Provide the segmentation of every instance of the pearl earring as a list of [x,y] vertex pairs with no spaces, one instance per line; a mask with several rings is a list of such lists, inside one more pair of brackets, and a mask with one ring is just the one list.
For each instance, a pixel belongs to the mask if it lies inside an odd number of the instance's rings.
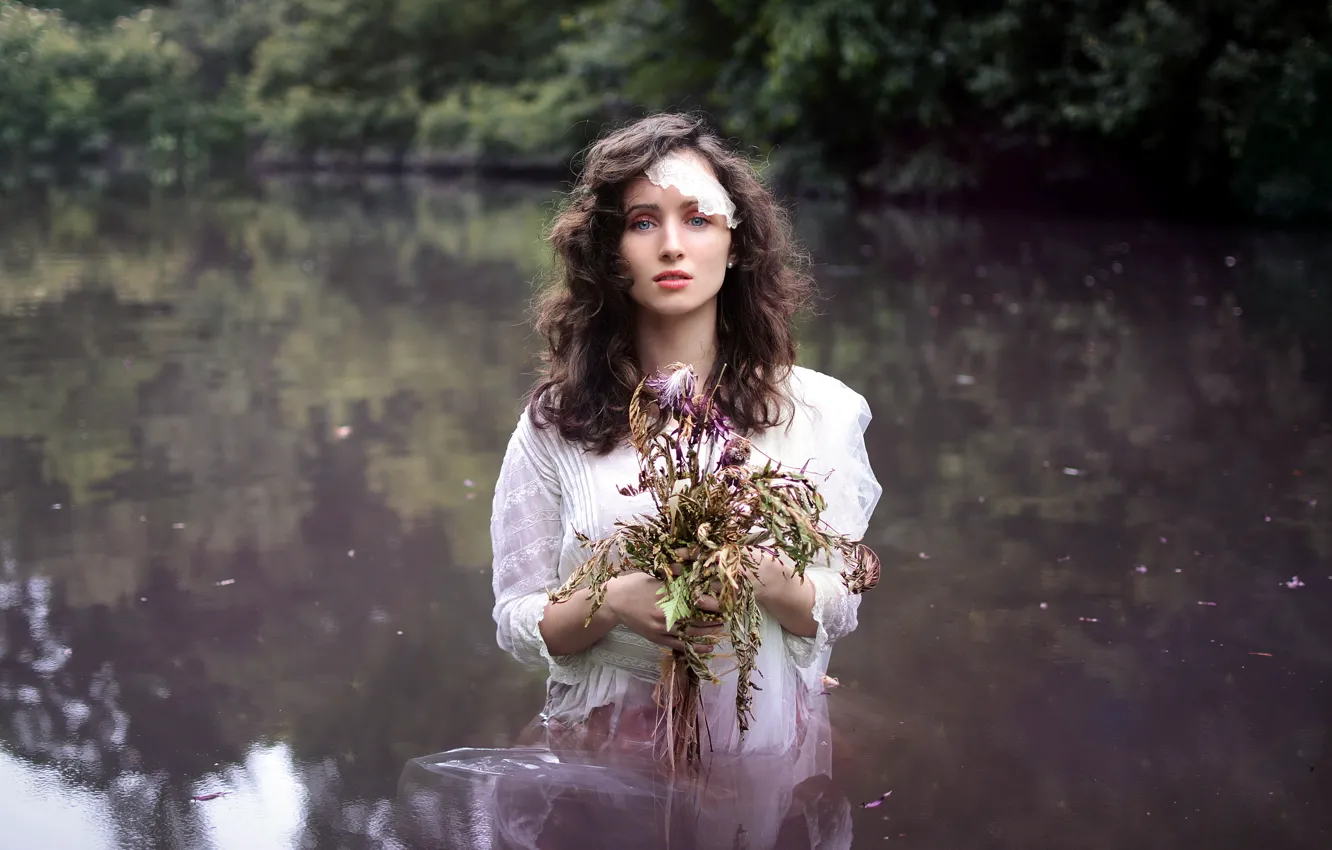
[[732,261],[728,261],[727,266],[728,269],[733,268],[734,264],[734,262]]

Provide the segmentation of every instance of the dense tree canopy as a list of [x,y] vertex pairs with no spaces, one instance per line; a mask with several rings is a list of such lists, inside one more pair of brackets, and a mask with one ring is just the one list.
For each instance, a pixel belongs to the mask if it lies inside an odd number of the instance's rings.
[[0,1],[0,148],[12,159],[134,150],[173,166],[243,153],[278,160],[346,159],[391,164],[440,162],[565,163],[603,123],[662,108],[698,108],[771,159],[778,173],[897,196],[981,192],[998,195],[1113,198],[1278,216],[1328,213],[1332,168],[1322,154],[1332,135],[1332,9],[1302,0],[1104,0],[959,2],[955,0],[507,0],[181,0],[138,11],[135,0],[54,0],[26,5]]

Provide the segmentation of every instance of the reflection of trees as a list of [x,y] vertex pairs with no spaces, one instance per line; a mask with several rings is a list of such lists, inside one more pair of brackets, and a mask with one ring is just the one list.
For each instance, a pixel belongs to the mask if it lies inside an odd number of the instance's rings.
[[[112,622],[104,609],[86,609],[74,618],[58,595],[60,586],[41,576],[23,578],[6,540],[0,542],[4,560],[0,584],[0,613],[4,621],[4,639],[0,644],[0,722],[8,750],[38,763],[58,765],[65,777],[107,791],[107,803],[120,841],[130,844],[149,840],[147,833],[180,834],[193,818],[184,803],[185,786],[169,782],[167,777],[204,769],[198,758],[189,764],[201,741],[217,741],[209,713],[161,711],[168,694],[161,679],[147,669],[138,674],[140,683],[153,682],[146,690],[125,681],[119,666],[131,656],[124,650],[135,643],[134,623]],[[175,675],[172,685],[194,684],[194,693],[181,687],[174,697],[210,699],[224,707],[214,686],[199,679],[198,669]],[[227,758],[241,753],[222,750],[205,758]]]
[[[111,230],[94,204],[76,238],[50,222],[68,206],[48,199],[48,216],[6,231],[0,241],[31,258],[28,277],[6,277],[0,302],[5,367],[0,370],[0,529],[9,528],[15,580],[55,589],[51,605],[73,665],[99,663],[99,679],[61,679],[61,687],[7,683],[0,697],[16,753],[59,762],[87,752],[113,761],[85,778],[102,789],[122,773],[146,777],[123,801],[126,824],[189,818],[190,783],[243,756],[251,741],[286,738],[302,757],[334,756],[333,776],[311,769],[349,794],[388,795],[405,759],[459,742],[502,742],[514,724],[512,711],[476,709],[533,703],[532,679],[518,676],[481,689],[493,660],[492,637],[453,612],[488,609],[487,541],[473,532],[488,516],[487,490],[516,411],[524,332],[515,298],[495,298],[515,280],[484,236],[516,240],[513,207],[500,206],[492,229],[464,219],[488,209],[463,198],[458,207],[435,209],[426,232],[414,225],[410,209],[379,220],[367,209],[352,229],[328,236],[324,222],[273,203],[234,202],[202,211],[175,200],[176,217],[130,217]],[[55,722],[113,692],[124,727],[114,738]],[[10,619],[4,662],[35,681],[43,678],[20,643],[38,640],[31,621]],[[406,255],[414,277],[377,296],[358,275],[363,268],[393,279]],[[46,249],[78,252],[74,270],[54,287]],[[145,288],[146,267],[170,269]],[[158,259],[137,267],[123,258],[137,254]],[[440,245],[457,245],[466,255],[443,254]]]
[[[539,220],[504,207],[490,216],[471,194],[426,194],[415,203],[398,207],[421,218],[376,220],[366,209],[333,215],[307,198],[297,198],[331,219],[330,226],[315,226],[298,214],[264,206],[252,239],[254,277],[285,282],[283,296],[274,312],[303,331],[285,335],[273,361],[284,386],[280,402],[289,421],[299,421],[317,408],[329,431],[347,424],[356,433],[368,428],[377,437],[366,446],[371,484],[404,517],[415,519],[446,510],[465,528],[488,521],[489,504],[475,497],[495,475],[504,436],[515,421],[514,401],[522,390],[515,377],[524,357],[526,332],[519,307],[527,291],[500,258],[511,252],[526,263],[538,245]],[[455,541],[473,546],[455,554],[454,562],[481,568],[488,562],[488,539],[466,534]],[[325,286],[308,286],[312,269],[325,281]],[[440,305],[423,320],[422,309]],[[449,213],[458,226],[444,227]],[[528,203],[517,210],[539,209]]]
[[[351,533],[383,540],[348,556],[321,544],[273,552],[194,557],[193,569],[213,575],[231,574],[235,585],[190,590],[168,569],[152,567],[135,600],[108,607],[76,608],[49,592],[54,583],[42,577],[25,580],[49,611],[44,619],[8,610],[4,644],[0,649],[0,727],[11,731],[5,741],[16,753],[42,761],[89,762],[82,779],[109,792],[125,785],[117,776],[142,777],[112,801],[130,825],[189,817],[188,798],[196,781],[217,773],[216,764],[240,764],[251,742],[284,739],[300,759],[333,760],[309,769],[346,798],[392,796],[392,781],[406,759],[458,740],[501,743],[512,730],[512,706],[532,704],[534,681],[516,676],[488,684],[496,652],[487,633],[480,634],[456,610],[484,610],[489,591],[484,576],[451,578],[432,556],[447,548],[434,532],[402,532],[362,486],[351,500],[362,516]],[[344,501],[354,482],[342,476],[325,482],[330,504],[316,504],[306,522],[314,535],[344,521]],[[76,726],[61,726],[67,717],[89,719]],[[318,831],[328,824],[314,819],[309,828]],[[326,815],[344,818],[336,806]]]
[[[146,779],[118,797],[126,832],[159,822],[185,835],[192,782],[240,762],[253,741],[286,741],[311,792],[309,836],[366,835],[406,758],[464,743],[499,743],[536,708],[540,681],[497,659],[488,616],[488,499],[533,343],[521,319],[529,281],[539,268],[544,194],[513,198],[457,188],[360,190],[292,184],[266,187],[264,200],[45,194],[0,229],[0,538],[17,601],[4,609],[0,699],[8,746],[30,760],[74,765],[96,753],[82,780],[102,789],[127,772]],[[870,450],[886,492],[870,538],[896,564],[833,662],[850,691],[874,703],[851,720],[883,763],[862,769],[865,780],[929,776],[912,800],[922,817],[972,830],[979,811],[1011,835],[1066,814],[1075,844],[1124,811],[1149,811],[1142,771],[1181,801],[1197,796],[1191,776],[1206,769],[1234,816],[1265,822],[1255,789],[1287,783],[1273,749],[1318,751],[1319,722],[1299,699],[1258,704],[1253,696],[1332,661],[1326,594],[1291,592],[1276,582],[1332,560],[1332,437],[1316,379],[1325,365],[1326,313],[1290,308],[1314,284],[1288,256],[1304,257],[1311,273],[1327,249],[1271,240],[1228,244],[1071,224],[1061,229],[921,216],[845,222],[810,216],[804,223],[821,266],[825,314],[805,326],[805,361],[865,390],[876,412]],[[1135,814],[1095,841],[1151,845],[1153,822]],[[1029,777],[1027,796],[972,793],[981,786],[1019,787]],[[1273,652],[1281,666],[1253,667],[1247,650]]]
[[[227,550],[243,537],[263,549],[292,539],[306,494],[298,469],[313,417],[323,423],[325,439],[346,422],[377,435],[362,446],[372,459],[370,478],[398,510],[417,518],[442,510],[462,513],[470,528],[486,509],[462,484],[469,479],[484,487],[512,421],[524,335],[511,275],[499,263],[505,245],[538,244],[535,222],[501,205],[489,225],[473,220],[491,207],[457,191],[440,200],[429,195],[380,220],[364,207],[356,218],[335,205],[331,223],[290,211],[316,202],[295,192],[295,208],[235,202],[195,223],[196,246],[183,252],[191,234],[167,227],[167,245],[141,249],[147,255],[193,254],[193,260],[153,263],[190,272],[144,292],[139,273],[124,281],[98,257],[116,256],[114,235],[100,241],[85,232],[67,248],[89,252],[74,283],[92,288],[90,297],[35,285],[6,290],[22,316],[9,320],[32,368],[4,375],[9,403],[0,417],[0,434],[41,434],[52,479],[66,483],[74,502],[90,501],[92,488],[122,474],[122,485],[153,464],[182,485],[175,514],[210,518],[179,537]],[[6,234],[28,256],[57,229],[39,220],[25,234]],[[151,243],[164,217],[129,219],[134,238]],[[364,289],[367,268],[392,282],[392,291]],[[146,319],[142,305],[172,303],[159,317]],[[472,545],[462,561],[479,567],[486,556]],[[240,471],[249,481],[218,477],[219,469]],[[433,212],[420,223],[411,214],[433,206]],[[442,253],[447,244],[467,253],[461,257]],[[202,337],[206,346],[181,345]],[[139,468],[126,466],[138,452]]]
[[[1268,267],[1293,264],[1252,262],[1256,247],[1189,242],[1171,247],[1106,230],[1061,242],[1059,229],[977,228],[965,221],[893,218],[865,223],[833,255],[870,254],[874,262],[825,276],[825,316],[807,329],[805,359],[866,389],[876,413],[871,450],[886,489],[875,528],[880,546],[899,557],[886,594],[868,599],[861,628],[834,663],[867,692],[882,694],[916,730],[893,729],[901,759],[890,775],[937,774],[941,748],[989,778],[966,780],[970,789],[1010,783],[1017,772],[1044,786],[1027,803],[1040,808],[1057,801],[1094,810],[1163,813],[1160,799],[1110,800],[1127,782],[1090,785],[1088,779],[1112,764],[1126,780],[1135,771],[1111,748],[1127,737],[1133,758],[1146,751],[1170,798],[1196,798],[1194,769],[1219,777],[1235,807],[1222,819],[1228,828],[1254,816],[1279,817],[1258,791],[1297,781],[1279,770],[1278,751],[1295,752],[1323,723],[1305,700],[1270,705],[1247,651],[1271,651],[1281,672],[1309,685],[1332,661],[1327,594],[1294,593],[1277,583],[1331,562],[1332,437],[1328,432],[1326,383],[1307,353],[1328,338],[1331,322],[1284,328],[1250,319],[1245,292],[1263,290]],[[959,802],[925,795],[944,820],[974,825],[975,811],[987,811],[1008,828],[1048,823],[1057,810],[1012,812],[1008,796]],[[1142,816],[1107,835],[1103,846],[1148,846],[1159,825]],[[1079,749],[1104,757],[1098,765],[1057,763]],[[1244,256],[1249,269],[1224,280],[1226,254]],[[1299,284],[1313,302],[1331,295],[1307,274]],[[1322,246],[1284,246],[1311,258],[1328,252]],[[939,796],[957,788],[940,780]],[[1292,819],[1292,835],[1309,821]]]

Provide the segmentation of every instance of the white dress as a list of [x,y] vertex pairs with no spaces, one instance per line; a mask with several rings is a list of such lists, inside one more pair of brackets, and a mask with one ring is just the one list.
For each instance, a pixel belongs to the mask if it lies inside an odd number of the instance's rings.
[[[654,511],[650,495],[622,496],[616,487],[637,482],[638,466],[634,449],[626,443],[604,457],[564,441],[553,426],[537,430],[524,410],[507,447],[492,505],[493,583],[498,644],[519,661],[549,671],[546,703],[537,723],[543,742],[620,751],[651,745],[657,720],[652,696],[664,650],[620,625],[586,651],[563,657],[550,654],[538,629],[549,597],[587,556],[575,532],[596,540],[611,533],[617,520]],[[813,639],[789,634],[765,611],[754,683],[752,721],[743,739],[736,721],[734,663],[718,658],[712,663],[723,684],[703,686],[705,752],[791,754],[794,778],[829,772],[831,747],[822,681],[833,643],[856,628],[859,597],[848,592],[841,579],[842,564],[824,562],[805,571],[815,590],[812,614],[819,626]],[[797,366],[787,381],[787,391],[796,408],[793,420],[756,436],[751,463],[762,465],[766,454],[793,468],[807,465],[826,501],[825,521],[836,531],[856,539],[863,536],[882,490],[867,459],[863,435],[871,416],[866,399],[833,377]]]

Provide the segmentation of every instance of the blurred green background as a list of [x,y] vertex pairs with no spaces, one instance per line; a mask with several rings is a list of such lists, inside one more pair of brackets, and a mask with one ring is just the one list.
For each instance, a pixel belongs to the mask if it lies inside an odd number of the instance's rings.
[[1284,219],[1328,214],[1332,172],[1326,152],[1332,136],[1332,17],[1327,3],[1298,0],[990,0],[316,0],[62,0],[24,4],[0,1],[0,156],[19,174],[34,160],[61,166],[88,161],[149,169],[171,181],[248,165],[435,170],[560,169],[603,125],[661,109],[700,109],[770,165],[775,176],[803,189],[896,198],[981,197],[1030,203],[1033,199]]

